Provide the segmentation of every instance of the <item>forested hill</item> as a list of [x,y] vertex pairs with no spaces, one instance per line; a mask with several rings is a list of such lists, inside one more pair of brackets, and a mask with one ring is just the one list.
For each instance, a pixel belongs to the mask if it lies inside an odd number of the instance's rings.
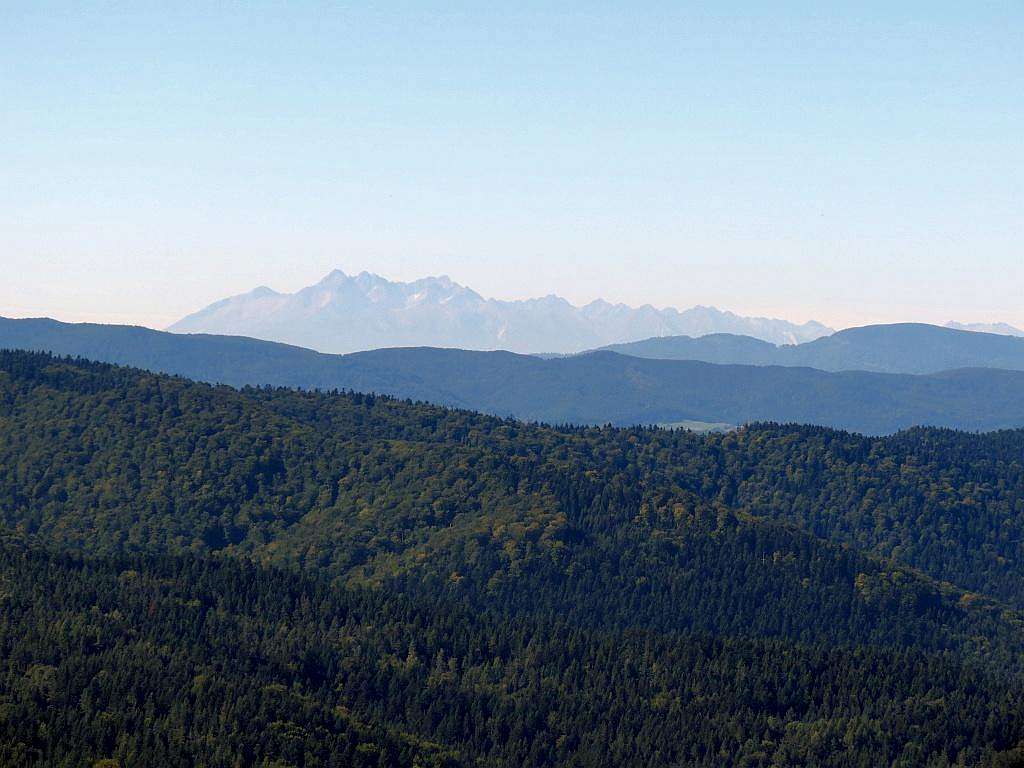
[[832,373],[796,367],[715,365],[702,362],[640,359],[607,352],[550,360],[509,353],[425,348],[385,349],[349,355],[325,355],[295,347],[239,337],[168,334],[137,327],[58,323],[51,320],[0,320],[0,347],[51,351],[233,385],[268,385],[375,392],[530,420],[559,423],[632,425],[695,422],[735,425],[761,420],[812,423],[881,435],[920,424],[975,430],[1024,427],[1024,371],[968,369],[923,376],[852,372]]
[[717,436],[648,428],[553,428],[369,395],[219,387],[139,371],[19,351],[0,354],[0,515],[10,537],[0,550],[0,765],[76,766],[106,759],[122,766],[232,765],[756,766],[1013,765],[1024,737],[1024,432],[972,434],[922,428],[879,439],[814,427],[760,424]]

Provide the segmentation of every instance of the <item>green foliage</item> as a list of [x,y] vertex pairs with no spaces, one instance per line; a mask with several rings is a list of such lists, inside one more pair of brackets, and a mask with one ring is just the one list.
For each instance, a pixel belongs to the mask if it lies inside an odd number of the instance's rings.
[[874,439],[820,428],[765,424],[709,436],[662,429],[551,428],[370,395],[231,388],[37,354],[0,352],[0,519],[14,537],[0,553],[0,765],[285,765],[708,766],[1011,765],[1023,740],[1024,605],[1024,433],[967,434],[926,428]]
[[7,544],[0,548],[0,578],[5,586],[0,633],[0,765],[74,766],[105,759],[132,766],[266,765],[323,766],[648,766],[693,765],[947,766],[976,764],[1024,737],[1021,689],[984,663],[964,661],[950,653],[662,633],[581,628],[574,618],[512,616],[497,610],[475,611],[447,601],[332,585],[327,579],[222,558],[158,557],[86,559]]

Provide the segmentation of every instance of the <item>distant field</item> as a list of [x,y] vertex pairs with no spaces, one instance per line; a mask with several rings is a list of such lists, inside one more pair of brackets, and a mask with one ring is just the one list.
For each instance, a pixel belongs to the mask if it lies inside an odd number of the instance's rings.
[[671,429],[686,429],[697,433],[718,432],[726,432],[735,429],[737,425],[721,422],[707,422],[692,420],[681,420],[683,421],[670,422],[659,424],[660,427]]

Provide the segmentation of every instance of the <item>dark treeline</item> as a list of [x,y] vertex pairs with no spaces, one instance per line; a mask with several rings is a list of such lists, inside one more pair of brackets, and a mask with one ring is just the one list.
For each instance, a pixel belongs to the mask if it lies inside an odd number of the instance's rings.
[[1012,765],[1024,732],[1024,618],[1024,432],[969,434],[924,428],[877,439],[820,428],[766,424],[706,437],[683,431],[533,425],[370,395],[213,387],[171,377],[30,353],[0,352],[0,519],[14,538],[2,549],[0,751],[8,765],[88,765],[105,758],[119,765],[449,765],[549,766]]

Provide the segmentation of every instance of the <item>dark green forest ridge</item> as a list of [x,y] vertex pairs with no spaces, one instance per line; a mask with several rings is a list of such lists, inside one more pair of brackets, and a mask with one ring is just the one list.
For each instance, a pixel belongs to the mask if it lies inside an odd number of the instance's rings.
[[[268,385],[375,392],[534,421],[588,424],[669,424],[691,422],[739,424],[755,421],[812,423],[881,435],[919,424],[973,430],[1024,427],[1024,371],[972,368],[925,375],[895,375],[859,371],[831,372],[795,367],[746,365],[716,365],[697,361],[643,359],[606,352],[552,359],[509,353],[427,348],[385,349],[347,355],[327,355],[296,347],[240,337],[169,334],[138,327],[59,323],[52,320],[0,320],[0,347],[43,350],[233,385]],[[987,337],[983,334],[936,329],[968,337]]]
[[878,439],[816,427],[757,424],[719,436],[649,428],[547,427],[371,395],[216,387],[162,375],[23,352],[0,352],[0,512],[7,533],[0,558],[0,765],[237,766],[719,766],[1008,766],[1021,764],[1024,718],[1024,431],[976,434],[921,428]]

